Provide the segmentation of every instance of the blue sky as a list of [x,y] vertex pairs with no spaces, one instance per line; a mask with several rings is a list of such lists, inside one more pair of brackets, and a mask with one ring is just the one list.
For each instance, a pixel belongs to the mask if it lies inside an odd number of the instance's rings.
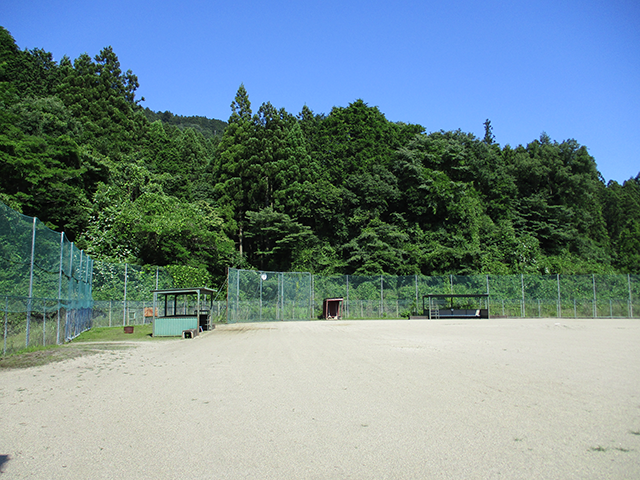
[[145,96],[143,106],[182,115],[198,115],[226,120],[238,86],[244,82],[255,112],[264,101],[297,115],[306,103],[315,113],[330,113],[332,106],[345,106],[359,98],[381,110],[389,120],[421,124],[427,132],[459,129],[482,137],[484,120],[490,118],[498,144],[528,144],[544,131],[555,141],[571,138],[588,147],[605,179],[621,182],[640,173],[640,3],[635,0],[475,1],[467,0],[433,1],[326,0],[322,2],[240,0],[236,1],[96,0],[4,0],[0,6],[0,24],[10,31],[20,48],[44,48],[58,60],[65,54],[73,59],[86,52],[93,57],[104,47],[112,45],[124,70],[130,69],[140,78],[138,97]]

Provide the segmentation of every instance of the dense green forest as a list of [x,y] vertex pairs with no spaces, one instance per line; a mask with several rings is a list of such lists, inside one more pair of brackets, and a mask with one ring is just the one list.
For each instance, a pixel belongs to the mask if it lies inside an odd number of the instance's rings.
[[255,111],[242,84],[232,102],[228,122],[156,112],[143,108],[135,96],[139,80],[130,70],[123,72],[115,52],[109,46],[94,57],[84,54],[74,60],[64,57],[57,63],[45,49],[20,50],[9,32],[0,27],[0,200],[24,214],[37,217],[54,229],[63,231],[94,258],[107,261],[198,267],[219,278],[226,266],[332,274],[559,273],[640,273],[640,175],[623,183],[604,182],[586,148],[574,140],[554,141],[545,134],[523,146],[499,146],[487,119],[483,139],[458,130],[427,133],[420,125],[389,122],[380,110],[358,99],[346,107],[334,107],[329,114],[316,114],[305,105],[297,116],[265,102]]

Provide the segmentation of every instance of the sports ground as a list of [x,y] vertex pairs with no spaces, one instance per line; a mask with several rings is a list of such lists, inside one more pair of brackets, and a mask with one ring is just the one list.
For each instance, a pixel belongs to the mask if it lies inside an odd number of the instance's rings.
[[640,320],[547,319],[324,321],[263,323],[223,325],[192,340],[179,339],[116,345],[104,353],[26,369],[0,371],[0,459],[2,478],[69,479],[344,479],[640,479]]

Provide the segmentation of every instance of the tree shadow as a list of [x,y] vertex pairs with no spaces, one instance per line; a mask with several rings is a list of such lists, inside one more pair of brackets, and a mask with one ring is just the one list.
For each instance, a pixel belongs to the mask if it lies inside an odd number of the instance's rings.
[[4,465],[10,460],[10,456],[8,455],[0,455],[0,474],[3,473]]

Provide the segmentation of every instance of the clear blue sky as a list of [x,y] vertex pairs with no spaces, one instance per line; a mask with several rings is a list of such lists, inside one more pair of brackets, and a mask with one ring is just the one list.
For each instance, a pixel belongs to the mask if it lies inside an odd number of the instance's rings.
[[245,83],[255,113],[264,101],[297,115],[306,103],[315,113],[330,113],[332,106],[345,106],[359,98],[381,110],[389,120],[422,124],[427,132],[459,129],[482,137],[484,120],[490,118],[498,144],[528,144],[544,131],[555,141],[571,138],[588,147],[605,179],[621,182],[640,173],[640,4],[637,0],[445,1],[378,0],[270,1],[246,0],[228,1],[106,0],[4,0],[0,6],[0,24],[10,31],[20,48],[44,48],[58,60],[65,54],[74,59],[85,52],[94,57],[103,47],[112,45],[124,70],[131,69],[140,79],[138,95],[146,98],[142,105],[155,110],[227,120],[238,85]]

